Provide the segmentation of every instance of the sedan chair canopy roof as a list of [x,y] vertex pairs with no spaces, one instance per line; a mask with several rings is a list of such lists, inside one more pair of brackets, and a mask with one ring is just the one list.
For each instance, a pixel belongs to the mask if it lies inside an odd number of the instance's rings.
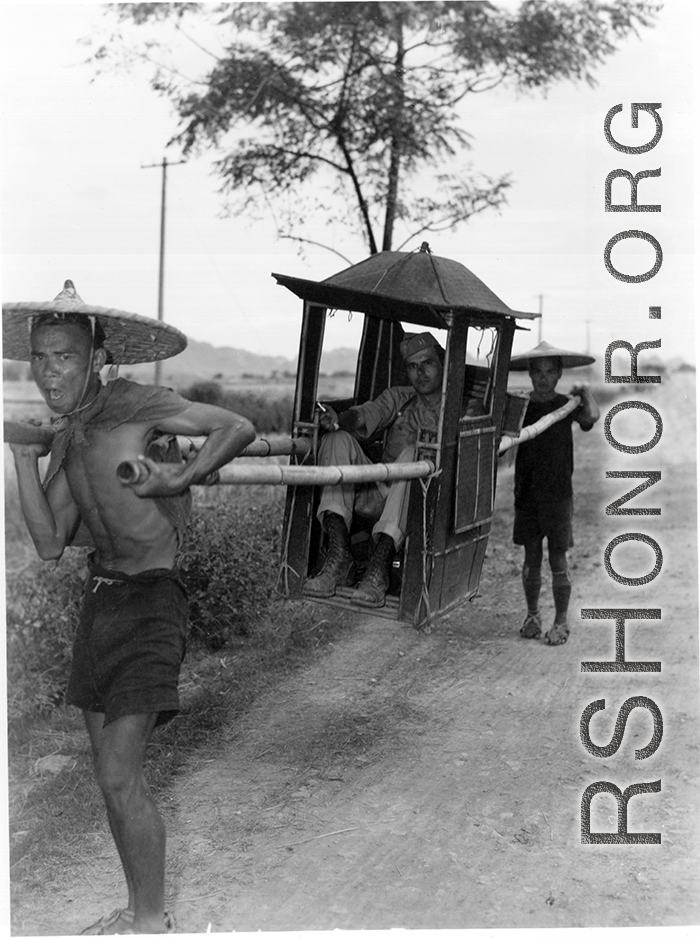
[[533,319],[540,314],[512,310],[481,280],[462,263],[432,254],[425,241],[418,252],[385,251],[374,255],[319,282],[273,273],[275,279],[302,299],[332,309],[342,309],[442,329],[448,328],[443,312],[449,311],[489,322],[503,317]]

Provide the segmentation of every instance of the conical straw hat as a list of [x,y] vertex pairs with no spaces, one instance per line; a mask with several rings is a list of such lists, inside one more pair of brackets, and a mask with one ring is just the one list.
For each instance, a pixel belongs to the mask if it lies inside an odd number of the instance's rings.
[[513,355],[510,361],[509,369],[513,371],[528,371],[530,360],[539,358],[552,357],[557,357],[561,359],[563,368],[571,368],[580,367],[594,363],[596,359],[591,356],[555,347],[546,342],[542,341],[534,348],[526,352]]
[[30,336],[33,321],[36,317],[46,315],[76,314],[94,318],[103,328],[105,335],[104,347],[108,355],[108,363],[129,364],[152,362],[169,358],[182,352],[188,343],[185,335],[173,327],[157,320],[119,310],[85,304],[76,291],[72,281],[66,280],[63,289],[54,300],[41,302],[8,302],[3,304],[3,358],[24,361],[31,361]]

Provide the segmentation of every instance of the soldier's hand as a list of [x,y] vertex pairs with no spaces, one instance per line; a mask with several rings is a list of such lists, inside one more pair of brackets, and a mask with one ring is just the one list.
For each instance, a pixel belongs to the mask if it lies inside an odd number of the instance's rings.
[[322,428],[327,431],[336,431],[339,429],[338,416],[334,409],[328,405],[324,405],[323,409],[319,407],[320,416],[319,423]]

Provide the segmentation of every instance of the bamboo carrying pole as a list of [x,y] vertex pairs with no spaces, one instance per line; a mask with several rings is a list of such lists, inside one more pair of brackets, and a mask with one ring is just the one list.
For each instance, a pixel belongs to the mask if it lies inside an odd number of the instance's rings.
[[[240,456],[255,457],[283,456],[287,455],[304,456],[312,450],[312,440],[306,437],[290,438],[269,441],[263,438],[257,439],[243,450]],[[3,434],[4,442],[18,444],[41,444],[51,447],[55,434],[55,429],[49,424],[34,423],[29,421],[20,421],[4,420],[3,425]],[[197,448],[205,443],[206,437],[194,438],[178,437],[178,442],[185,458],[193,445]]]
[[[201,484],[210,484],[313,485],[363,484],[373,482],[386,482],[424,478],[435,471],[435,465],[427,459],[409,463],[336,466],[292,465],[267,464],[263,465],[229,463],[207,477]],[[148,477],[148,468],[138,460],[121,462],[117,468],[118,478],[126,485],[141,483]]]
[[[435,465],[429,460],[425,459],[411,463],[345,466],[286,465],[270,464],[260,465],[231,462],[206,478],[201,484],[221,484],[318,485],[359,484],[424,478],[435,472]],[[502,437],[499,446],[499,455],[511,448],[536,437],[577,408],[581,402],[580,397],[574,395],[566,404],[532,424],[522,429],[517,437]],[[304,437],[271,441],[260,438],[247,446],[240,456],[260,457],[307,454],[311,448],[311,439]],[[53,429],[45,425],[39,426],[30,423],[4,421],[4,441],[23,444],[42,443],[48,446],[53,436]],[[117,474],[124,485],[143,482],[148,475],[148,468],[137,459],[119,463]],[[180,439],[183,450],[192,445],[193,441]]]
[[520,433],[517,437],[502,437],[499,444],[499,455],[511,448],[522,443],[532,439],[539,435],[555,423],[561,420],[579,406],[581,402],[580,396],[572,396],[566,404],[551,413],[546,415],[536,422],[522,429]]
[[[5,443],[51,445],[55,435],[55,428],[49,424],[23,421],[3,420],[3,437]],[[243,450],[240,456],[255,457],[282,456],[287,455],[304,456],[312,450],[312,440],[306,437],[290,438],[269,441],[263,438],[257,439]],[[207,437],[195,438],[177,437],[181,449],[186,457],[193,445],[198,449],[205,441]]]
[[50,448],[55,435],[54,428],[46,424],[39,424],[27,421],[21,421],[3,420],[3,438],[5,443],[24,445],[40,444]]

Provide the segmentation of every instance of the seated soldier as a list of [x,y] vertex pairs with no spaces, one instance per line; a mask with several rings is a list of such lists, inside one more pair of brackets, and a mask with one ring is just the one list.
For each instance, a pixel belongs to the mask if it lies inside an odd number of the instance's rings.
[[[371,462],[359,443],[388,428],[381,461],[386,463],[414,461],[419,430],[437,434],[442,394],[444,350],[429,332],[407,336],[399,345],[411,386],[389,387],[374,400],[351,408],[338,415],[330,406],[319,416],[322,428],[328,431],[322,439],[318,456],[318,465],[357,465]],[[317,514],[328,539],[328,549],[324,564],[318,575],[306,581],[303,591],[309,597],[325,598],[335,595],[336,587],[353,585],[355,572],[349,534],[354,515],[375,522],[372,531],[375,548],[364,576],[352,595],[352,601],[364,607],[380,607],[384,605],[389,582],[390,567],[394,554],[402,545],[405,537],[408,497],[408,481],[398,480],[391,483],[345,484],[324,487]]]

